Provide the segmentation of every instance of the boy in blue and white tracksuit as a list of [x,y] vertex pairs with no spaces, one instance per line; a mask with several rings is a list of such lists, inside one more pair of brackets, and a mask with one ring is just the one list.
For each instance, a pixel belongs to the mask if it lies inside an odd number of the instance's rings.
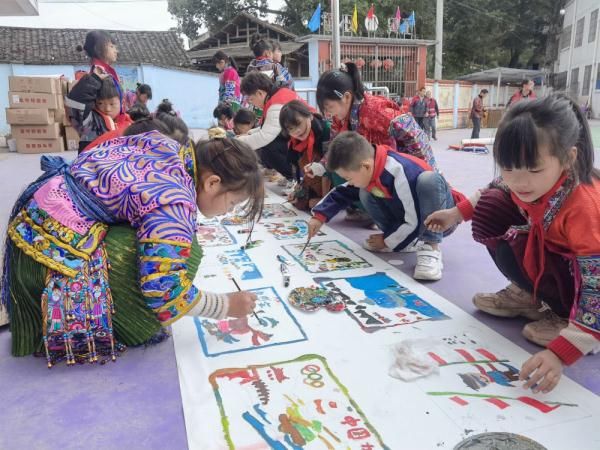
[[443,266],[439,245],[444,237],[454,229],[444,234],[428,230],[424,220],[433,212],[455,205],[455,197],[459,198],[461,194],[452,190],[444,178],[423,161],[409,155],[398,153],[389,146],[379,145],[375,147],[356,132],[343,132],[331,142],[327,156],[329,170],[334,171],[348,182],[329,192],[312,210],[313,217],[309,223],[309,232],[312,237],[323,224],[359,199],[382,232],[370,236],[363,246],[369,250],[383,252],[400,251],[417,239],[425,242],[417,252],[417,263],[414,274],[414,279],[427,280],[441,280]]

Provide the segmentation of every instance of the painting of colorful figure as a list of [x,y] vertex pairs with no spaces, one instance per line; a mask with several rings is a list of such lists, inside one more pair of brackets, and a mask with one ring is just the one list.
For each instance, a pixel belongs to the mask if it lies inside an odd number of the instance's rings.
[[204,279],[220,279],[224,275],[229,279],[233,278],[238,281],[243,280],[253,280],[262,278],[262,274],[256,264],[250,257],[245,250],[238,248],[238,249],[219,251],[222,249],[209,248],[203,258],[197,273]]
[[386,328],[426,321],[449,319],[443,312],[436,308],[384,273],[378,272],[370,275],[351,277],[329,278],[315,278],[315,281],[328,290],[330,294],[344,302],[346,306],[346,313],[359,324],[364,331],[371,332]]
[[380,450],[388,448],[377,431],[331,370],[323,357],[315,354],[302,356],[292,360],[238,368],[225,368],[212,373],[209,377],[221,415],[226,446],[230,449],[322,449]]
[[204,354],[211,357],[226,354],[251,350],[278,345],[289,344],[306,340],[307,336],[287,306],[272,287],[250,290],[257,295],[255,314],[240,318],[235,318],[218,321],[206,319],[194,318],[195,323]]
[[[262,226],[278,240],[305,239],[307,237],[308,229],[308,223],[304,220],[283,220],[281,221],[264,223]],[[319,231],[318,235],[322,236],[325,234]]]
[[196,234],[199,245],[205,247],[227,246],[236,244],[236,239],[221,223],[218,219],[215,218],[211,219],[198,219]]
[[265,204],[262,213],[261,218],[264,219],[285,218],[294,217],[298,214],[293,210],[284,206],[283,204],[275,203],[271,203],[269,204]]
[[317,273],[346,270],[366,268],[371,267],[371,264],[355,253],[351,249],[341,242],[336,240],[326,241],[310,243],[300,256],[305,244],[298,244],[284,245],[283,248],[307,271],[311,273]]

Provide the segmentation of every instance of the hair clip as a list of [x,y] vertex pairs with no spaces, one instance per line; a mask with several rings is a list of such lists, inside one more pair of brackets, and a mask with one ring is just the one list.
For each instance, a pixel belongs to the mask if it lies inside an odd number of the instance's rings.
[[222,140],[226,138],[227,137],[226,132],[223,128],[217,127],[213,127],[208,130],[208,138],[211,140]]
[[343,98],[343,94],[337,90],[335,90],[333,91],[336,96],[341,99]]
[[345,63],[341,63],[340,66],[339,70],[340,72],[344,72],[346,73],[348,72],[348,68],[346,64]]

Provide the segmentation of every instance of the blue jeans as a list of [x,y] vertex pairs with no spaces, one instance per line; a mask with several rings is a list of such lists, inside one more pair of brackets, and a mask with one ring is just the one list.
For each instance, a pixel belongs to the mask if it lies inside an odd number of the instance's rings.
[[[420,239],[429,243],[440,243],[444,237],[452,233],[457,228],[455,226],[443,233],[432,232],[427,229],[424,224],[425,219],[432,213],[439,210],[451,208],[455,205],[450,188],[442,175],[436,172],[430,171],[420,173],[417,179],[416,190],[418,202],[418,212],[420,223],[418,234]],[[390,200],[374,196],[365,189],[360,189],[360,196],[361,202],[373,220],[384,233],[394,231],[404,222],[405,210]]]

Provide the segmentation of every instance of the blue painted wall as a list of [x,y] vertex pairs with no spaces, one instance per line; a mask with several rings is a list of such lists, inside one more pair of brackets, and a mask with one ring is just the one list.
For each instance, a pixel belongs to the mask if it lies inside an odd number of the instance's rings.
[[[184,70],[167,69],[148,65],[137,66],[139,82],[149,84],[153,90],[153,99],[148,106],[152,112],[163,98],[168,98],[174,105],[190,128],[209,128],[212,123],[212,112],[218,101],[218,75],[209,73]],[[11,128],[6,122],[5,110],[8,106],[8,76],[13,75],[63,75],[70,79],[74,79],[74,72],[81,67],[62,65],[53,66],[9,64],[0,64],[0,134],[8,134]],[[122,66],[130,72],[135,66]]]

